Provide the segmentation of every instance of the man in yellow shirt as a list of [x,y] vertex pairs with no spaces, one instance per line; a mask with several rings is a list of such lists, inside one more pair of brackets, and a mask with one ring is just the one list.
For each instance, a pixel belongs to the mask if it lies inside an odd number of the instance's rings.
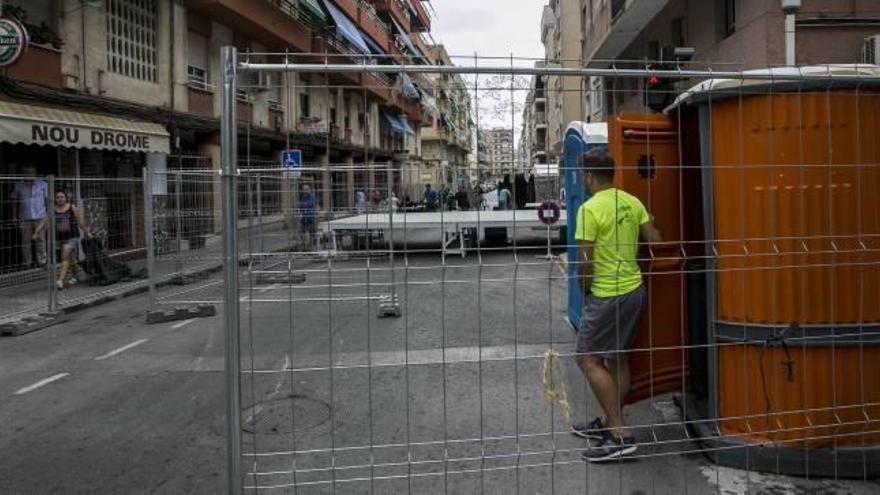
[[613,186],[615,165],[613,160],[604,150],[594,150],[584,155],[583,164],[591,197],[577,212],[575,238],[578,242],[578,263],[585,296],[584,305],[577,341],[578,363],[599,401],[605,418],[597,418],[587,425],[572,425],[572,431],[575,435],[598,440],[583,456],[591,462],[607,461],[631,454],[636,451],[636,444],[623,423],[622,402],[631,386],[627,352],[635,337],[646,297],[637,256],[640,238],[648,242],[660,242],[660,236],[643,204],[634,196]]

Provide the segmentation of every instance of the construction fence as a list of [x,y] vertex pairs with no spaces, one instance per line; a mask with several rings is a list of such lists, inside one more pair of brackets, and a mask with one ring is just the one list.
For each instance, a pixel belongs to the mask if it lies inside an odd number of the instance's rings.
[[[214,301],[225,305],[229,491],[429,493],[558,493],[705,492],[724,467],[816,478],[852,479],[870,491],[877,474],[880,412],[880,346],[880,203],[872,199],[880,189],[880,149],[874,138],[880,116],[880,77],[875,68],[827,67],[744,72],[695,69],[501,67],[480,59],[473,67],[259,63],[225,48],[222,204],[224,211],[224,278]],[[379,181],[368,153],[337,158],[328,138],[326,163],[305,163],[297,174],[314,174],[325,189],[317,193],[293,181],[280,215],[299,218],[300,241],[279,252],[265,247],[270,236],[240,237],[231,222],[253,217],[254,180],[236,166],[243,142],[236,134],[232,98],[238,88],[236,72],[322,73],[328,91],[346,91],[345,74],[436,75],[467,78],[474,102],[492,93],[509,95],[516,110],[516,76],[541,78],[546,99],[575,97],[584,117],[558,136],[557,182],[524,208],[475,205],[464,184],[449,184],[458,196],[448,209],[428,189],[418,201],[405,201],[395,174],[415,166],[417,176],[441,176],[413,158],[396,157]],[[587,297],[582,293],[580,206],[605,188],[582,166],[585,151],[603,149],[615,160],[613,186],[641,200],[663,239],[638,244],[635,257],[618,261],[639,265],[646,296],[634,336],[609,356],[577,345]],[[597,355],[608,373],[625,361],[630,376],[614,374],[633,448],[611,459],[611,468],[584,462],[596,458],[596,445],[570,433],[603,413],[578,363]],[[375,210],[366,209],[353,178],[371,174],[381,197]],[[605,122],[586,122],[593,90],[609,111]],[[529,164],[514,164],[505,172],[528,183]],[[618,333],[633,315],[617,315],[613,326]],[[582,82],[595,76],[605,79],[601,91]],[[654,90],[647,80],[670,79],[674,84]],[[709,471],[696,467],[704,456],[713,462]],[[511,184],[514,204],[522,190]],[[314,211],[328,212],[313,225]]]

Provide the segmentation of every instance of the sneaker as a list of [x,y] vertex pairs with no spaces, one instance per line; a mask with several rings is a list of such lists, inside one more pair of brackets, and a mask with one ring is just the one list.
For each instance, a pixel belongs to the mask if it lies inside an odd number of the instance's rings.
[[76,285],[78,282],[76,278],[72,277],[67,281],[67,285],[70,286]]
[[64,285],[62,281],[58,280],[60,281],[56,281],[56,289],[60,291],[64,289]]
[[582,458],[590,462],[605,462],[621,458],[632,454],[637,450],[637,446],[633,437],[629,437],[621,438],[608,435],[603,440],[592,446],[582,454]]
[[587,424],[579,423],[571,425],[571,433],[576,436],[587,439],[601,440],[606,435],[607,431],[600,417],[596,417],[594,420]]

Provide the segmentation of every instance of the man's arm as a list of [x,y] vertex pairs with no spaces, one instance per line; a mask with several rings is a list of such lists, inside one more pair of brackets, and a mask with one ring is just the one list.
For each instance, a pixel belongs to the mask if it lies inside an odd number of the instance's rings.
[[657,243],[662,242],[662,238],[659,230],[655,227],[654,222],[654,216],[650,215],[649,219],[647,222],[640,225],[640,236],[643,241],[649,243]]
[[592,281],[593,266],[590,257],[593,247],[593,243],[585,240],[580,240],[578,243],[578,255],[577,259],[578,263],[578,275],[581,285],[582,293],[586,295],[590,292]]

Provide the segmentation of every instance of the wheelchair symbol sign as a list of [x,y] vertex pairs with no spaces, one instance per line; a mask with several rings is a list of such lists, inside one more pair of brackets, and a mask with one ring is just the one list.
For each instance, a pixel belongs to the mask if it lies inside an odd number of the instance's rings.
[[300,169],[302,166],[302,150],[287,150],[282,152],[281,157],[281,164],[282,168],[285,172],[285,174],[294,178],[298,178],[301,173]]

